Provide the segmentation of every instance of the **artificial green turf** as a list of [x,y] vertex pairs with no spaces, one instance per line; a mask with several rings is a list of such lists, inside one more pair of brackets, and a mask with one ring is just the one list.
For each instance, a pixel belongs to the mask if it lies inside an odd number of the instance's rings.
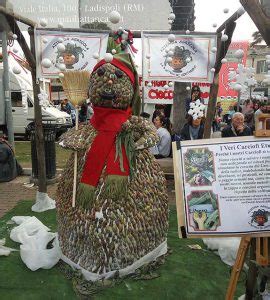
[[[166,258],[166,263],[157,270],[161,277],[150,280],[141,280],[137,281],[130,279],[126,279],[119,285],[102,291],[93,298],[102,300],[107,299],[153,299],[157,300],[162,299],[185,299],[189,300],[196,299],[204,300],[224,299],[229,279],[229,267],[221,262],[220,258],[212,252],[207,250],[201,240],[189,239],[179,239],[177,233],[176,208],[172,206],[170,214],[170,228],[168,236],[168,244],[174,252]],[[73,290],[72,285],[56,267],[50,270],[40,270],[33,272],[28,269],[22,262],[18,252],[13,252],[9,257],[0,257],[0,300],[6,300],[13,299],[18,300],[29,299],[78,299]],[[42,213],[33,213],[31,210],[32,201],[24,201],[19,203],[16,207],[5,215],[0,221],[0,238],[7,237],[7,246],[19,249],[19,244],[13,242],[8,238],[12,225],[5,224],[12,216],[19,215],[34,215],[53,231],[56,230],[55,210]],[[200,244],[204,250],[192,250],[186,245],[191,244]],[[244,292],[244,288],[243,283],[239,283],[236,296],[241,296]]]

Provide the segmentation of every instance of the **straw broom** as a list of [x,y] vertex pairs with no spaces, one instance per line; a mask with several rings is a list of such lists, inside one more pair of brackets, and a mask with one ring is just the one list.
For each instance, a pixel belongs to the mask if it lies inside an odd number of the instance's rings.
[[[64,77],[60,78],[64,91],[68,99],[74,106],[76,110],[76,118],[75,129],[78,130],[78,111],[79,105],[83,103],[88,97],[88,93],[89,81],[90,73],[87,71],[69,71],[64,73]],[[75,207],[76,188],[77,182],[77,151],[75,151],[74,158],[74,169],[73,188],[72,203],[72,207]]]

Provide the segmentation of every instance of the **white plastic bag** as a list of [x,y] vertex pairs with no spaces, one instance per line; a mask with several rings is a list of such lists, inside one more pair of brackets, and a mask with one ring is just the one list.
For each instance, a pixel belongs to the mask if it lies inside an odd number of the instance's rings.
[[38,231],[42,229],[46,231],[47,233],[50,229],[47,227],[35,217],[31,217],[24,220],[19,226],[15,227],[11,230],[10,237],[13,241],[18,242],[22,244],[27,243],[30,237],[35,235]]
[[53,243],[53,248],[49,249],[46,249],[46,247],[42,249],[40,247],[36,248],[32,247],[28,244],[24,245],[24,244],[20,246],[20,253],[22,261],[23,261],[30,270],[35,271],[39,269],[39,268],[48,269],[52,268],[59,260],[61,256],[61,252],[60,249],[56,243]]
[[35,217],[24,217],[19,216],[11,218],[21,224],[11,230],[10,237],[13,241],[21,243],[20,249],[20,253],[22,260],[30,270],[34,271],[40,268],[49,269],[53,267],[59,260],[61,256],[60,248],[57,242],[53,241],[53,247],[47,250],[48,243],[57,237],[56,233],[48,232],[51,230],[47,227]]
[[223,262],[230,266],[234,265],[238,250],[240,242],[240,238],[234,237],[227,238],[223,237],[225,238],[204,238],[203,241],[207,246],[210,250],[217,250],[218,254]]

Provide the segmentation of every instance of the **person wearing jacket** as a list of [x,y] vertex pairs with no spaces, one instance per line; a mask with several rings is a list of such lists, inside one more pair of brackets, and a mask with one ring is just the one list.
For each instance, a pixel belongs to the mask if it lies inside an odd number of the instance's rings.
[[223,137],[229,137],[244,136],[248,136],[252,134],[251,130],[248,126],[244,125],[244,116],[242,113],[238,112],[236,112],[232,117],[232,124],[226,127],[222,130],[221,135]]
[[185,102],[186,113],[188,113],[188,112],[190,108],[190,103],[194,102],[199,99],[201,103],[204,103],[203,99],[201,99],[201,91],[199,86],[198,85],[194,85],[191,90],[191,97],[186,99]]
[[200,117],[196,119],[192,119],[194,118],[190,115],[188,115],[186,124],[183,127],[180,134],[181,141],[190,140],[202,139],[203,138],[204,126],[204,117]]

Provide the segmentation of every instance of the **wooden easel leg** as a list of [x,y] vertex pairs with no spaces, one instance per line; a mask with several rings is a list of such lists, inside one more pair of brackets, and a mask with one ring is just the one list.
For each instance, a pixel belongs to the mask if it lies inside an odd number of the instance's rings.
[[253,298],[254,291],[254,287],[256,283],[257,275],[257,268],[256,266],[251,260],[255,261],[256,259],[256,243],[258,238],[253,238],[251,239],[250,248],[250,258],[249,267],[246,285],[246,300],[252,300]]
[[229,284],[226,295],[226,300],[233,300],[233,298],[236,288],[237,284],[245,259],[250,242],[251,238],[249,237],[242,237],[241,240],[238,251],[235,263],[233,267],[230,279]]

